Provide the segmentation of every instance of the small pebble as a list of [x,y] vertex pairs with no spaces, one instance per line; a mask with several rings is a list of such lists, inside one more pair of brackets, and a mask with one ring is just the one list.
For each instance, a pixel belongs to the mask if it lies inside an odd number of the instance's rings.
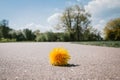
[[15,80],[19,79],[17,78],[19,77],[15,77]]

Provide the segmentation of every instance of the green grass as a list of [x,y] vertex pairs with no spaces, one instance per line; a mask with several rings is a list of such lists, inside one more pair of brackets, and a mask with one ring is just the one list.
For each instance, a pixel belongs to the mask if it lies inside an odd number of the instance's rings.
[[91,45],[100,46],[113,47],[120,47],[120,41],[88,41],[82,42],[84,41],[80,42],[73,42],[73,43],[86,45]]
[[0,42],[16,42],[16,39],[8,39],[2,38],[1,37]]

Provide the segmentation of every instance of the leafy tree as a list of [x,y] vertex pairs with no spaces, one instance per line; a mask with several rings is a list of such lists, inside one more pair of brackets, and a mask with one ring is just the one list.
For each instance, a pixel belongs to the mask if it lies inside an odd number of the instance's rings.
[[21,30],[17,30],[19,31],[16,31],[16,40],[19,41],[25,41],[25,38]]
[[71,7],[66,8],[66,9],[63,13],[61,17],[61,19],[60,23],[57,24],[57,27],[64,28],[66,32],[68,32],[70,35],[70,39],[73,40],[79,40],[77,41],[82,40],[83,40],[83,34],[85,29],[89,26],[90,22],[89,18],[90,16],[91,15],[86,12],[85,11],[82,7],[81,9],[80,6],[76,5]]
[[10,38],[9,31],[13,30],[12,29],[8,27],[8,21],[6,20],[2,20],[0,23],[0,37],[5,38]]
[[36,41],[47,41],[51,42],[52,41],[56,41],[57,40],[57,36],[56,33],[54,33],[50,31],[47,32],[43,33],[42,33],[36,36]]
[[17,31],[16,30],[13,30],[9,31],[10,38],[12,39],[16,39],[17,35]]
[[2,27],[0,25],[0,39],[3,37],[2,32]]
[[57,40],[57,36],[55,35],[56,34],[51,31],[49,31],[45,33],[47,41],[56,41]]
[[23,34],[24,36],[26,41],[33,41],[35,39],[35,35],[34,34],[31,30],[27,29],[25,29],[23,30]]
[[42,42],[47,41],[47,37],[46,37],[45,33],[40,33],[42,34],[37,35],[35,40],[38,42]]
[[40,30],[36,30],[33,32],[35,36],[39,35],[40,34]]
[[81,8],[77,5],[75,6],[74,17],[74,23],[75,23],[74,27],[76,35],[76,40],[79,40],[77,41],[85,39],[83,37],[84,32],[86,31],[87,27],[89,27],[91,20],[90,22],[89,18],[91,15],[89,13],[85,12],[85,10]]
[[63,32],[59,32],[61,33],[54,33],[56,37],[56,41],[70,41],[70,37],[69,33]]
[[4,20],[0,21],[0,25],[4,26],[8,26],[8,20],[2,19]]
[[82,37],[83,39],[82,40],[88,41],[89,39],[89,41],[102,40],[102,37],[99,35],[101,35],[100,31],[99,31],[91,26],[90,26],[85,29],[84,30],[82,34],[83,36]]
[[105,39],[108,40],[120,40],[120,18],[116,18],[114,19],[109,21],[106,25],[104,29]]

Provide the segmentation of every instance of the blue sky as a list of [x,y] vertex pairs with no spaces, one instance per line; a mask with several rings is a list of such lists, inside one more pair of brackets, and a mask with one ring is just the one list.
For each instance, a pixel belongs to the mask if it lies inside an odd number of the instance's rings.
[[56,20],[61,13],[66,7],[72,5],[77,4],[81,5],[88,11],[92,14],[92,25],[96,28],[100,30],[102,30],[107,21],[116,17],[120,17],[120,1],[118,0],[0,0],[0,20],[5,19],[9,20],[9,26],[12,28],[16,29],[20,29],[29,28],[33,30],[40,29],[41,32],[46,32],[44,31],[53,30],[54,32],[53,25],[57,22]]

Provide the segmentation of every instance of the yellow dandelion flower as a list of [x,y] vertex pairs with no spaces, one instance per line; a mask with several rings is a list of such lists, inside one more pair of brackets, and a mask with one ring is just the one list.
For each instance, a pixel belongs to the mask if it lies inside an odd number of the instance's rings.
[[50,58],[50,62],[52,65],[59,66],[63,66],[68,64],[68,60],[70,59],[70,56],[67,50],[63,48],[54,48],[50,53],[49,60]]

